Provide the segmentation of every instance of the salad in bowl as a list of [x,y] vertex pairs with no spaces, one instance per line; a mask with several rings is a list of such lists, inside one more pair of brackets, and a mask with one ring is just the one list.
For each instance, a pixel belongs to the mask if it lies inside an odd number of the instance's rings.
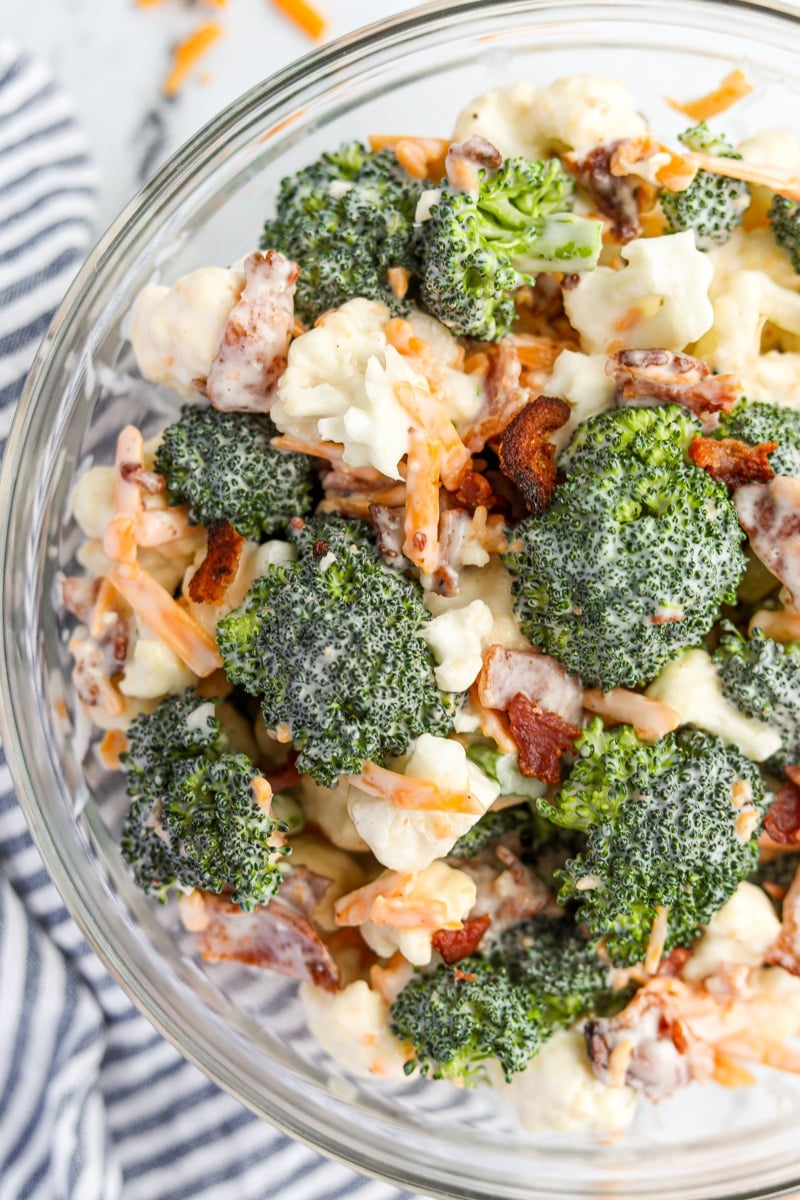
[[800,416],[800,137],[767,130],[736,146],[725,134],[725,113],[751,86],[735,71],[713,92],[689,104],[678,145],[663,144],[621,82],[589,74],[495,88],[466,103],[449,138],[373,135],[335,147],[284,179],[257,248],[233,265],[206,265],[141,291],[130,315],[129,337],[141,377],[170,392],[170,418],[154,439],[132,424],[119,430],[115,460],[84,471],[72,491],[71,512],[83,535],[76,572],[61,580],[62,605],[76,618],[69,642],[76,698],[96,729],[103,766],[123,773],[127,801],[120,850],[143,892],[175,903],[198,956],[297,979],[308,1028],[347,1073],[377,1079],[425,1078],[494,1089],[516,1106],[525,1130],[618,1135],[644,1106],[696,1082],[733,1088],[751,1083],[753,1067],[800,1072],[800,840]]

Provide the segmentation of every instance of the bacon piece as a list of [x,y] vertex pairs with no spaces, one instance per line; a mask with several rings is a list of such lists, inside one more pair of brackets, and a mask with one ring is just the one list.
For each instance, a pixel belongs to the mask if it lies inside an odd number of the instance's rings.
[[97,600],[101,582],[100,578],[86,577],[67,577],[62,579],[60,584],[61,600],[64,607],[80,621],[84,624],[88,624]]
[[119,666],[109,655],[109,648],[91,636],[76,636],[70,639],[68,646],[74,660],[72,677],[76,692],[80,700],[89,707],[99,707],[112,715],[120,715],[124,710],[124,702],[112,680],[112,676],[119,673]]
[[120,470],[122,479],[138,486],[149,494],[157,494],[165,490],[166,484],[165,478],[161,475],[146,469],[139,463],[122,463]]
[[764,818],[763,830],[774,842],[780,845],[792,846],[800,844],[800,767],[788,767],[787,778],[779,790],[775,799],[770,806]]
[[505,507],[505,502],[495,495],[490,483],[482,473],[469,469],[464,473],[454,494],[455,500],[464,507],[473,511],[480,506],[488,510],[497,507]]
[[528,777],[536,777],[549,784],[558,784],[561,778],[561,756],[567,751],[573,749],[575,740],[580,734],[580,728],[568,723],[556,713],[543,709],[523,695],[516,695],[509,706],[508,713],[512,735],[518,747],[518,766],[522,774]]
[[273,900],[246,913],[224,896],[201,892],[206,922],[196,935],[198,949],[206,962],[234,961],[250,966],[269,969],[293,979],[312,983],[332,993],[340,986],[340,970],[330,951],[306,916],[277,900]]
[[290,869],[281,884],[280,893],[280,902],[290,906],[303,917],[310,918],[330,887],[331,878],[315,872],[303,864],[290,865]]
[[434,933],[432,939],[433,949],[439,953],[447,965],[452,965],[475,952],[490,923],[490,918],[485,914],[476,918],[465,921],[459,930],[440,929]]
[[581,158],[568,154],[564,156],[563,161],[580,186],[588,192],[599,211],[612,220],[612,234],[616,241],[624,244],[637,237],[640,232],[639,213],[636,194],[640,184],[638,180],[612,174],[611,167],[612,158],[620,145],[629,139],[620,139],[596,147]]
[[675,978],[679,978],[687,961],[691,958],[691,951],[685,947],[678,946],[673,948],[666,957],[662,957],[657,970],[657,974],[662,977]]
[[[549,894],[546,884],[521,862],[507,846],[498,846],[495,854],[487,853],[471,859],[454,859],[460,869],[472,878],[476,886],[476,902],[467,918],[467,922],[482,917],[488,917],[493,937],[497,936],[514,923],[541,912],[549,903]],[[498,869],[498,859],[502,864],[502,869]]]
[[778,448],[778,442],[760,443],[754,446],[734,438],[715,439],[695,436],[690,444],[688,453],[695,465],[707,471],[715,480],[724,484],[732,491],[737,488],[751,483],[768,481],[775,476],[767,457]]
[[556,448],[548,435],[563,426],[570,418],[570,406],[559,397],[541,396],[529,403],[516,415],[503,432],[499,456],[501,469],[516,485],[522,494],[531,513],[540,516],[550,505],[556,485]]
[[272,791],[275,795],[300,783],[301,776],[296,766],[297,752],[292,751],[288,760],[281,766],[265,772]]
[[370,504],[369,513],[375,530],[377,547],[386,565],[400,571],[407,570],[411,565],[403,553],[404,527],[405,511],[403,507],[393,508],[378,504]]
[[212,522],[208,529],[208,546],[206,556],[192,577],[188,586],[189,597],[193,602],[219,606],[223,603],[228,589],[235,578],[246,539],[234,529],[232,525],[224,521]]
[[612,354],[606,363],[605,372],[616,380],[616,405],[631,404],[642,406],[648,399],[654,403],[678,403],[707,422],[718,412],[730,410],[741,395],[741,382],[733,375],[712,375],[706,363],[691,356],[658,348],[646,349],[625,349]]
[[785,585],[794,607],[800,606],[800,479],[779,475],[766,483],[754,483],[738,488],[733,497],[739,521],[749,536],[751,549],[769,571]]
[[487,442],[499,436],[510,422],[532,397],[528,388],[521,384],[522,366],[517,348],[507,338],[486,348],[490,365],[485,380],[483,398],[480,410],[463,434],[463,441],[468,450],[474,454],[483,449]]
[[495,170],[502,164],[503,157],[499,150],[484,137],[476,135],[461,143],[450,144],[445,160],[445,174],[452,187],[460,191],[473,192],[477,190],[479,183],[479,169],[490,171]]
[[286,367],[288,350],[294,324],[293,288],[299,275],[299,266],[274,250],[251,253],[244,261],[245,286],[239,299],[229,315],[221,345],[209,371],[206,390],[213,407],[224,412],[268,412],[277,382]]
[[791,885],[783,901],[781,930],[776,941],[765,956],[765,963],[780,966],[794,975],[800,975],[800,870],[795,875]]
[[480,505],[470,516],[465,510],[458,508],[446,509],[440,516],[438,539],[439,553],[437,567],[432,579],[432,590],[441,595],[454,595],[458,593],[460,568],[471,565],[484,565],[490,553],[503,553],[507,548],[504,518],[498,514],[488,515],[486,507]]
[[516,696],[521,695],[536,703],[542,708],[558,715],[571,725],[579,724],[582,710],[582,689],[576,676],[569,675],[563,666],[550,656],[531,650],[510,650],[497,644],[488,649],[478,681],[478,697],[484,708],[507,711]]

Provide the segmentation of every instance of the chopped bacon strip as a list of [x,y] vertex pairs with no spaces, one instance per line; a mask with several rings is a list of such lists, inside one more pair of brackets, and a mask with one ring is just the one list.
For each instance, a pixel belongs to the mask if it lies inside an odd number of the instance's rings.
[[484,392],[480,410],[464,434],[463,441],[468,450],[474,454],[482,450],[487,443],[500,435],[509,423],[531,398],[529,389],[521,384],[522,366],[518,350],[507,338],[486,348],[489,356],[489,366],[484,385]]
[[266,775],[273,793],[277,794],[295,786],[300,782],[301,776],[296,766],[297,752],[292,751],[289,758],[282,766],[267,770]]
[[209,893],[201,893],[205,922],[196,933],[197,947],[206,962],[233,961],[260,968],[267,968],[296,980],[310,982],[331,992],[338,989],[340,982],[340,970],[330,951],[306,916],[278,900],[256,907],[251,913],[245,913],[226,897]]
[[764,831],[776,844],[794,846],[800,844],[800,767],[788,767],[787,777],[765,815],[763,826]]
[[567,153],[562,160],[581,186],[588,192],[599,211],[612,220],[612,234],[616,241],[625,243],[639,236],[640,230],[639,213],[636,196],[640,180],[617,176],[611,172],[612,157],[620,144],[620,140],[598,146],[579,159]]
[[607,721],[631,725],[642,740],[653,742],[677,728],[680,723],[680,717],[677,711],[668,705],[624,688],[612,688],[607,692],[597,689],[586,690],[583,695],[583,707]]
[[648,400],[658,403],[679,403],[702,419],[708,420],[720,411],[729,411],[741,395],[741,383],[733,375],[711,375],[709,367],[701,360],[688,355],[659,348],[637,350],[625,349],[612,354],[606,363],[605,372],[616,380],[616,404],[632,403],[640,407]]
[[246,539],[227,522],[219,521],[211,524],[208,528],[208,546],[206,556],[192,577],[188,586],[188,595],[193,602],[219,606],[223,603],[228,589],[235,578]]
[[452,965],[474,953],[490,924],[490,917],[485,914],[476,918],[466,920],[460,929],[454,930],[442,929],[435,932],[432,939],[432,948],[441,955],[447,965]]
[[72,677],[76,692],[80,700],[89,707],[99,707],[111,715],[120,715],[124,710],[124,702],[112,680],[112,676],[119,673],[122,665],[109,657],[109,647],[90,636],[80,637],[76,635],[69,640],[68,647],[74,659]]
[[548,435],[563,426],[569,419],[571,410],[569,405],[559,397],[539,396],[520,411],[503,431],[499,457],[501,469],[516,485],[522,494],[531,513],[538,517],[550,506],[556,485],[556,448]]
[[146,469],[138,463],[123,463],[121,469],[121,476],[126,481],[134,484],[141,488],[149,494],[157,494],[165,490],[166,484],[165,478],[161,475]]
[[667,104],[676,111],[686,116],[694,122],[706,121],[727,111],[734,103],[752,93],[754,88],[741,69],[736,68],[724,77],[717,88],[692,101],[681,103],[669,97],[665,98]]
[[280,902],[290,906],[304,917],[311,918],[315,910],[323,899],[331,884],[331,878],[314,871],[303,864],[292,865],[281,883],[280,894]]
[[565,721],[557,714],[544,709],[523,695],[516,695],[509,706],[508,713],[512,735],[518,747],[518,764],[520,772],[527,777],[536,777],[549,784],[558,784],[561,779],[561,755],[574,748],[574,743],[580,734],[580,728]]
[[61,580],[60,589],[62,603],[65,609],[71,613],[84,624],[88,624],[97,601],[101,583],[101,579],[89,577],[67,577]]
[[688,453],[695,465],[707,471],[715,480],[724,484],[732,491],[739,487],[756,482],[766,482],[775,476],[767,457],[778,448],[778,442],[761,443],[753,446],[737,439],[729,438],[717,439],[695,436],[690,444]]
[[460,191],[469,192],[477,191],[479,183],[479,170],[496,170],[502,164],[503,156],[495,146],[482,136],[473,136],[463,143],[452,143],[445,158],[445,173],[452,187]]
[[393,508],[378,504],[369,504],[369,514],[375,531],[377,547],[386,565],[402,572],[412,566],[403,553],[404,527],[404,507]]
[[780,966],[794,975],[800,975],[800,872],[798,870],[783,901],[781,930],[776,941],[767,953],[765,961],[770,964]]
[[[546,884],[537,876],[506,846],[499,844],[494,855],[490,852],[468,859],[453,860],[461,870],[472,878],[476,886],[476,901],[467,921],[484,916],[489,918],[493,935],[498,935],[514,923],[537,914],[547,907],[550,897]],[[498,860],[503,866],[498,870]]]
[[538,704],[544,709],[556,714],[573,726],[580,722],[582,706],[582,690],[576,677],[568,674],[564,667],[553,658],[533,650],[511,650],[494,644],[487,652],[478,681],[478,697],[484,708],[507,711],[516,696],[521,695]]
[[769,571],[784,584],[796,608],[800,603],[800,479],[779,475],[766,483],[754,483],[738,488],[733,497],[739,521],[749,536],[751,549]]
[[278,380],[285,368],[294,321],[293,294],[300,267],[274,250],[251,253],[244,261],[245,286],[239,299],[230,313],[220,347],[209,371],[206,390],[213,406],[221,412],[268,412]]
[[497,514],[489,516],[485,507],[479,505],[470,517],[463,509],[455,508],[448,509],[441,514],[439,525],[439,557],[431,588],[440,595],[456,595],[459,589],[459,571],[462,567],[486,560],[476,559],[475,550],[483,551],[487,554],[504,552],[507,548],[504,518]]
[[490,483],[483,474],[475,470],[469,469],[464,473],[454,494],[455,500],[461,505],[471,510],[482,507],[489,510],[500,505],[505,506],[505,502],[496,496]]

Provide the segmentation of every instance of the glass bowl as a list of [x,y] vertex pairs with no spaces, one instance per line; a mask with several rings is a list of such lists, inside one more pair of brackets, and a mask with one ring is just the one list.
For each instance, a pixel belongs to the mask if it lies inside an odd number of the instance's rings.
[[282,175],[344,139],[376,132],[448,134],[460,106],[487,87],[521,78],[546,82],[566,73],[593,71],[624,79],[662,136],[674,136],[684,123],[661,98],[706,92],[733,65],[744,66],[759,90],[724,119],[734,139],[783,121],[800,89],[800,18],[788,3],[735,0],[607,0],[582,4],[569,0],[466,0],[419,9],[325,47],[244,95],[190,141],[126,209],[93,251],[55,318],[34,365],[7,450],[0,483],[3,737],[17,787],[41,853],[69,908],[101,958],[144,1013],[189,1058],[258,1114],[324,1153],[410,1189],[445,1197],[542,1200],[558,1197],[692,1198],[778,1196],[800,1188],[800,1153],[795,1132],[800,1106],[800,1082],[774,1073],[744,1092],[694,1086],[657,1108],[648,1108],[632,1132],[610,1145],[521,1134],[510,1112],[488,1088],[460,1092],[447,1083],[374,1084],[346,1078],[308,1036],[294,986],[270,974],[196,961],[171,905],[161,909],[136,892],[114,839],[123,803],[119,777],[101,771],[74,703],[56,580],[72,561],[79,537],[67,509],[75,475],[93,461],[111,461],[116,433],[131,418],[150,433],[163,424],[174,403],[137,377],[123,330],[136,291],[155,276],[169,280],[198,265],[229,263],[253,247]]

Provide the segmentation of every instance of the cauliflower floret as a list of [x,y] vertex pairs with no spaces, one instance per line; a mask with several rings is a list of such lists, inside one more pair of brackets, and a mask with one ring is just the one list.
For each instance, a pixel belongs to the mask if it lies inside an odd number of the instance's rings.
[[490,644],[489,639],[494,623],[492,612],[484,601],[476,599],[462,607],[444,612],[425,625],[421,634],[431,648],[438,665],[435,671],[435,676],[438,687],[445,692],[459,692],[467,690],[479,674],[483,660],[483,652]]
[[152,285],[144,288],[137,298],[132,312],[130,339],[139,368],[145,379],[168,386],[187,400],[197,396],[199,382],[204,383],[222,341],[229,315],[240,297],[245,281],[240,263],[231,268],[207,267],[198,269],[178,279],[171,287]]
[[183,578],[183,593],[186,598],[187,611],[207,632],[213,635],[220,620],[242,604],[255,579],[266,574],[270,566],[296,560],[297,551],[291,544],[278,540],[272,540],[260,545],[247,541],[243,547],[236,574],[227,591],[223,603],[218,605],[196,603],[188,599],[188,586],[205,555],[205,548],[184,571]]
[[[800,140],[796,133],[786,130],[766,129],[742,141],[737,148],[745,161],[755,164],[800,169]],[[759,185],[750,185],[751,199],[748,214],[748,223],[766,219],[767,213],[774,197],[772,189]],[[784,257],[787,267],[793,270],[785,252],[777,251]],[[771,242],[768,231],[764,231]]]
[[[380,863],[390,869],[405,871],[420,871],[448,853],[457,839],[469,830],[482,814],[405,810],[392,805],[380,797],[374,797],[352,785],[348,799],[348,810],[358,833],[364,840]],[[468,761],[464,747],[457,741],[423,733],[417,741],[404,769],[406,776],[432,781],[449,790],[470,791],[485,812],[499,795],[499,786]]]
[[699,338],[711,327],[715,315],[707,295],[713,272],[709,258],[696,248],[692,231],[631,241],[619,251],[629,266],[617,271],[605,266],[584,274],[577,285],[564,294],[564,306],[571,323],[581,335],[583,348],[590,353],[607,353],[609,349],[658,347],[678,351]]
[[516,1107],[522,1127],[532,1133],[554,1132],[569,1133],[611,1134],[622,1130],[630,1124],[635,1114],[637,1099],[636,1092],[628,1086],[610,1087],[596,1079],[589,1062],[582,1033],[575,1029],[556,1032],[524,1070],[514,1075],[508,1084],[501,1071],[491,1060],[487,1065],[491,1080],[498,1092],[498,1098],[512,1103]]
[[696,944],[692,956],[684,965],[683,976],[688,982],[697,983],[717,972],[724,964],[743,964],[749,966],[760,966],[766,952],[778,936],[781,926],[770,900],[760,888],[745,882],[740,884],[734,894],[713,918]]
[[87,471],[75,482],[70,498],[70,507],[72,515],[81,530],[88,539],[101,540],[114,513],[115,479],[115,468],[108,466],[95,466]]
[[481,403],[481,383],[477,376],[465,374],[460,368],[463,360],[463,349],[447,328],[433,317],[414,308],[409,318],[416,335],[427,343],[432,353],[424,358],[424,369],[427,380],[449,419],[456,423],[460,421],[468,421],[476,415]]
[[435,618],[441,614],[462,610],[478,599],[492,612],[493,624],[486,637],[486,645],[501,645],[510,649],[530,649],[530,643],[521,632],[515,615],[510,576],[497,555],[492,555],[486,566],[467,567],[459,572],[459,592],[453,596],[444,596],[430,590],[424,593],[424,605]]
[[711,657],[703,649],[691,649],[672,660],[647,689],[646,694],[652,698],[668,705],[678,712],[681,724],[692,724],[717,736],[726,743],[737,746],[747,757],[756,762],[765,761],[781,747],[780,735],[763,722],[745,716],[724,697],[721,680]]
[[324,834],[336,846],[348,851],[363,852],[369,849],[365,841],[359,835],[348,812],[348,805],[349,784],[342,778],[335,789],[328,789],[318,784],[308,776],[303,776],[296,789],[297,794],[309,820],[319,827]]
[[369,1078],[377,1077],[398,1081],[405,1079],[404,1064],[412,1055],[411,1047],[394,1036],[390,1028],[388,1003],[363,980],[356,980],[337,993],[330,993],[309,983],[302,983],[299,990],[309,1030],[329,1056],[349,1074]]
[[290,866],[304,865],[313,872],[330,880],[328,887],[312,914],[314,922],[323,930],[333,932],[339,929],[334,916],[334,905],[340,897],[362,886],[366,880],[364,870],[359,862],[346,852],[311,834],[302,833],[291,837],[292,852],[289,861]]
[[464,108],[457,119],[454,140],[462,142],[475,135],[483,136],[498,148],[505,157],[518,155],[535,160],[566,150],[582,155],[597,145],[623,138],[647,137],[648,128],[644,118],[638,113],[632,96],[620,81],[588,74],[566,76],[541,89],[522,82],[492,90],[477,97]]
[[754,1027],[768,1029],[770,1037],[780,1040],[797,1036],[800,1031],[800,978],[779,967],[766,967],[756,972],[756,986],[765,1005],[764,1020],[760,1021],[756,1018]]
[[[438,861],[416,874],[405,895],[410,903],[420,903],[435,900],[443,904],[446,910],[437,928],[458,928],[475,904],[478,893],[474,880],[464,872]],[[435,930],[424,926],[403,928],[378,924],[370,920],[360,926],[361,935],[369,946],[381,957],[390,959],[397,949],[411,965],[419,966],[429,964],[433,955],[432,938]]]
[[763,271],[778,285],[791,291],[800,291],[800,276],[795,272],[786,252],[778,246],[769,229],[761,228],[746,231],[740,226],[723,245],[715,247],[706,252],[713,265],[713,275],[708,294],[713,303],[718,297],[727,293],[736,275],[743,271]]
[[566,446],[579,424],[614,406],[615,386],[614,380],[604,372],[607,359],[605,354],[588,355],[564,349],[554,362],[552,375],[541,387],[543,395],[559,397],[567,402],[572,410],[568,421],[552,435],[551,439],[560,451]]
[[149,625],[137,617],[137,631],[132,653],[129,654],[118,688],[123,695],[145,699],[154,699],[182,691],[198,682],[198,678]]

